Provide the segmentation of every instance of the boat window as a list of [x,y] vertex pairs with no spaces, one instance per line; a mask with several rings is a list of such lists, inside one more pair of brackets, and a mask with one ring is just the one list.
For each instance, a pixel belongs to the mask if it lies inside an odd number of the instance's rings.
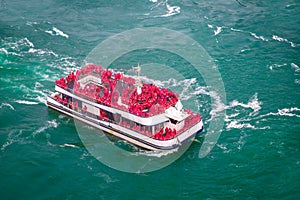
[[117,113],[113,114],[114,121],[117,123],[119,123],[121,120],[121,115]]
[[170,122],[174,124],[177,124],[178,122],[179,121],[169,118]]
[[161,124],[156,124],[154,127],[154,129],[153,132],[154,130],[153,134],[159,131],[160,131],[160,129],[164,127],[164,123],[159,123]]

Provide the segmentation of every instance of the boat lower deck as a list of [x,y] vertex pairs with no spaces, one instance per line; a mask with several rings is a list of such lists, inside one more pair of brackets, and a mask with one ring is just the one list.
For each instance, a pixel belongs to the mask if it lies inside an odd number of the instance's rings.
[[138,132],[122,126],[116,123],[102,120],[94,118],[85,113],[73,110],[66,106],[58,102],[51,97],[47,97],[47,105],[51,108],[69,116],[85,123],[112,135],[127,141],[135,145],[143,148],[149,150],[169,150],[178,148],[182,144],[188,141],[193,139],[196,135],[196,134],[201,132],[203,128],[203,124],[202,120],[198,123],[191,127],[174,138],[169,140],[158,140],[140,133]]

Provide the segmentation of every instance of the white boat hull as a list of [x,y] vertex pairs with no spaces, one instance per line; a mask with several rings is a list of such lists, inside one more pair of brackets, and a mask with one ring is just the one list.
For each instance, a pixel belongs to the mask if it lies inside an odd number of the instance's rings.
[[176,137],[172,139],[166,140],[158,140],[142,134],[140,133],[124,127],[118,124],[96,119],[85,115],[79,112],[73,110],[69,108],[58,102],[51,97],[47,97],[47,106],[51,108],[69,116],[73,118],[83,122],[117,137],[127,141],[135,145],[143,148],[149,150],[169,150],[178,148],[182,144],[186,142],[194,139],[197,134],[201,132],[203,128],[203,124],[202,120],[201,120],[193,126],[188,129],[180,134]]

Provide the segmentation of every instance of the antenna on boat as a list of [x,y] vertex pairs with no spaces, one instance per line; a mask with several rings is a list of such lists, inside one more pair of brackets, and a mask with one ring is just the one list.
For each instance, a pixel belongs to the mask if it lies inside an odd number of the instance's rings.
[[140,79],[140,74],[141,68],[139,64],[139,62],[137,67],[133,67],[134,71],[136,71],[138,76],[137,80],[136,78],[135,86],[137,87],[137,92],[139,96],[142,92],[142,91],[141,89],[143,85]]

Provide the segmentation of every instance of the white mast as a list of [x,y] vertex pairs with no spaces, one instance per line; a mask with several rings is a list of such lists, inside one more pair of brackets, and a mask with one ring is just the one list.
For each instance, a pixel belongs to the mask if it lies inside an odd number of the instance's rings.
[[140,79],[140,74],[141,68],[139,64],[139,62],[137,67],[133,67],[133,68],[137,73],[138,76],[136,80],[135,85],[137,88],[137,92],[139,96],[142,92],[142,91],[141,89],[143,85]]

